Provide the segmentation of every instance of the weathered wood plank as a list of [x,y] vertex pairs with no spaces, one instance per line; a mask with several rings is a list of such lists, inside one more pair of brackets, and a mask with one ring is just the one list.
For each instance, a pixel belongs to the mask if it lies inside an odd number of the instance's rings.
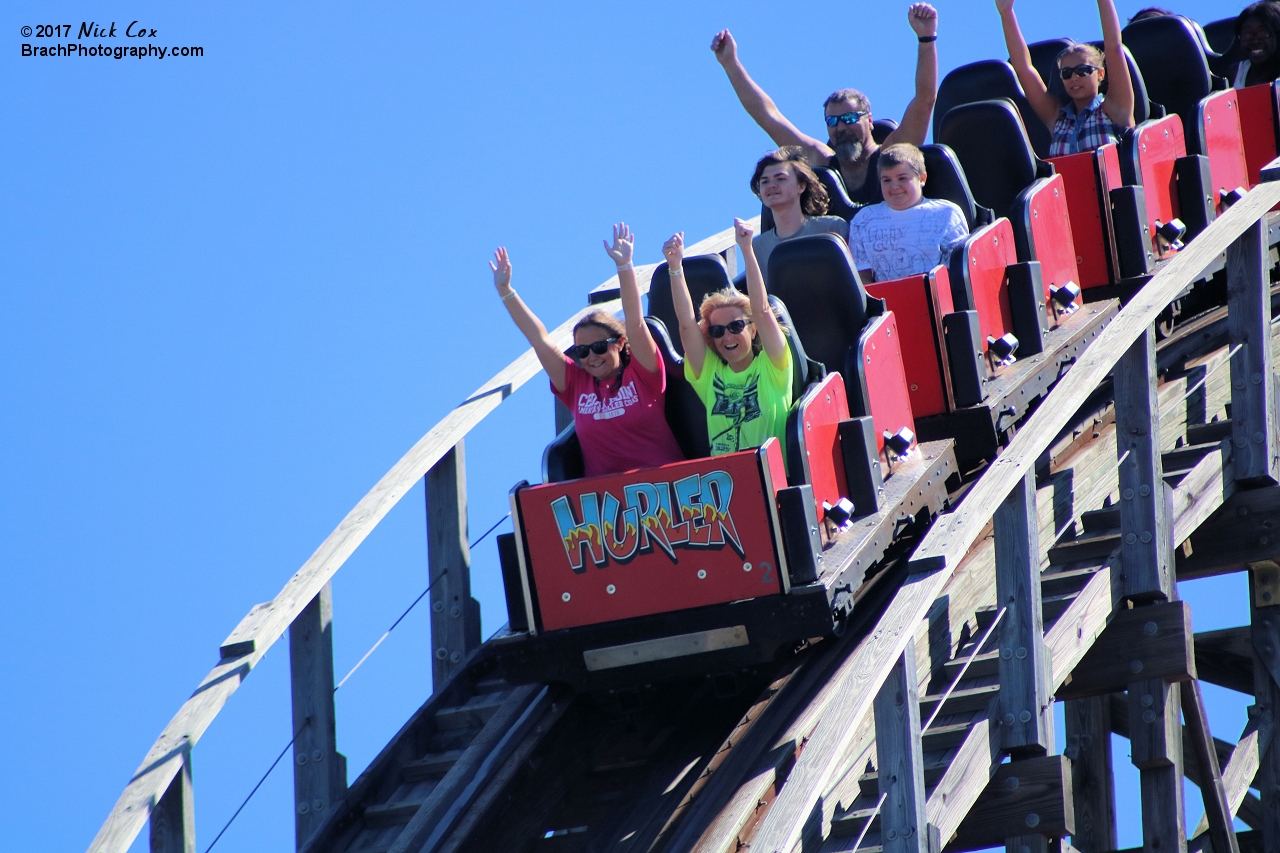
[[[1239,813],[1259,768],[1261,757],[1268,745],[1270,728],[1260,729],[1255,720],[1250,719],[1222,769],[1222,782],[1228,810],[1233,817]],[[1208,820],[1203,816],[1191,837],[1197,837],[1208,829]]]
[[[238,637],[237,642],[254,641],[254,651],[219,664],[207,675],[152,745],[89,847],[90,853],[124,853],[146,821],[151,809],[180,768],[181,747],[194,745],[250,670],[400,499],[456,444],[507,397],[542,370],[531,348],[474,392],[428,432],[364,496],[269,604],[270,611],[250,637]],[[620,302],[616,300],[583,308],[550,333],[562,347],[571,343],[573,325],[593,309],[620,310]],[[732,227],[689,247],[688,254],[703,254],[723,251],[734,244]],[[636,267],[638,285],[646,292],[655,264]]]
[[1276,675],[1280,670],[1280,605],[1264,605],[1259,601],[1257,594],[1264,572],[1250,571],[1251,591],[1251,619],[1254,660],[1254,687],[1255,705],[1252,711],[1263,734],[1259,741],[1259,767],[1253,782],[1258,788],[1262,801],[1263,822],[1260,828],[1267,850],[1280,849],[1280,740],[1276,736],[1277,720],[1280,716],[1280,682]]
[[1058,688],[1055,695],[1061,700],[1108,694],[1124,689],[1134,677],[1180,682],[1196,677],[1190,607],[1183,601],[1173,601],[1127,610],[1119,610],[1073,672],[1069,683]]
[[1040,554],[1034,474],[1029,474],[1010,493],[996,511],[994,521],[997,598],[998,605],[1006,610],[1001,629],[998,712],[1002,750],[1016,754],[1041,754],[1052,749],[1054,744],[1052,706],[1044,641],[1040,579]]
[[1239,847],[1233,827],[1233,817],[1226,794],[1211,733],[1198,682],[1193,680],[1180,684],[1181,701],[1186,720],[1186,728],[1190,735],[1202,778],[1200,787],[1211,840],[1216,853],[1239,853]]
[[877,693],[873,705],[875,724],[879,790],[885,797],[881,812],[881,834],[885,853],[929,853],[927,826],[925,822],[925,790],[914,641],[910,640]]
[[289,628],[289,641],[293,729],[295,733],[293,746],[295,845],[300,851],[313,833],[326,819],[330,808],[346,789],[345,763],[336,750],[336,715],[334,701],[334,686],[331,584],[326,584]]
[[150,853],[196,853],[194,809],[190,750],[183,754],[182,766],[150,815],[149,847]]
[[1045,636],[1045,644],[1051,666],[1051,684],[1055,691],[1063,685],[1092,645],[1105,629],[1113,604],[1111,571],[1109,566],[1104,566],[1096,572],[1061,617],[1054,623]]
[[1083,400],[1105,378],[1128,348],[1151,327],[1165,307],[1247,228],[1280,200],[1280,186],[1263,185],[1254,189],[1205,229],[1192,244],[1161,269],[1094,341],[1032,416],[955,512],[940,517],[913,556],[913,563],[921,569],[956,565],[981,534],[992,511],[1024,475],[1033,470],[1041,453],[1050,445],[1074,415],[1077,405],[1070,402]]
[[1280,442],[1277,438],[1277,403],[1270,340],[1270,302],[1265,224],[1260,221],[1244,230],[1227,251],[1228,325],[1232,347],[1238,347],[1231,360],[1232,400],[1232,438],[1236,460],[1236,473],[1243,481],[1274,483],[1280,481]]
[[1192,554],[1177,556],[1177,571],[1180,579],[1205,577],[1226,572],[1247,570],[1250,563],[1280,558],[1280,485],[1234,491],[1221,507],[1190,536]]
[[1182,733],[1179,688],[1158,679],[1131,682],[1128,692],[1129,723],[1132,763],[1139,768],[1144,848],[1151,850],[1183,851],[1186,847],[1185,820],[1183,804]]
[[1253,677],[1253,660],[1251,630],[1248,625],[1216,631],[1196,633],[1194,639],[1197,673],[1200,679],[1243,693],[1252,694],[1254,688]]
[[431,637],[433,686],[437,689],[445,683],[471,650],[478,646],[480,637],[479,605],[471,596],[470,563],[464,442],[460,442],[427,472],[425,479],[428,565],[431,608]]
[[1057,838],[1076,834],[1078,823],[1073,804],[1070,762],[1060,754],[1019,760],[1000,765],[962,823],[954,839],[946,846],[947,853],[955,853],[1000,845],[1010,838],[1033,833],[1037,836]]
[[1117,834],[1108,701],[1106,696],[1066,701],[1064,708],[1066,739],[1065,756],[1071,760],[1071,778],[1075,823],[1072,841],[1082,851],[1111,851],[1117,846]]

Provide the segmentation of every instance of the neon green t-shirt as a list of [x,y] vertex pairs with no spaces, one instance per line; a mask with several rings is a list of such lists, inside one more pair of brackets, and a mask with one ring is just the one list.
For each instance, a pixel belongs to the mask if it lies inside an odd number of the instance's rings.
[[708,430],[712,455],[721,455],[757,447],[772,435],[780,441],[785,456],[785,432],[788,414],[792,404],[792,358],[789,346],[785,351],[786,362],[783,368],[776,367],[765,352],[758,353],[747,370],[737,374],[711,350],[707,351],[701,375],[695,379],[688,359],[684,363],[685,376],[702,400],[707,410]]

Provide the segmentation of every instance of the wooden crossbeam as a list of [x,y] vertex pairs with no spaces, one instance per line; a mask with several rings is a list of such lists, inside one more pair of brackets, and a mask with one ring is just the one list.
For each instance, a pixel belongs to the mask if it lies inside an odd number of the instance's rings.
[[1075,834],[1078,823],[1073,804],[1070,761],[1060,754],[1019,760],[1000,765],[977,801],[969,811],[951,843],[946,846],[947,853],[957,853],[1005,844],[1007,838],[1025,834],[1054,838]]
[[1056,699],[1063,700],[1112,693],[1123,689],[1136,675],[1180,683],[1196,677],[1190,606],[1181,601],[1175,601],[1119,611],[1073,671],[1071,680],[1056,691]]
[[1250,564],[1280,559],[1280,485],[1260,488],[1238,490],[1190,537],[1191,553],[1177,557],[1177,572],[1179,579],[1192,579],[1248,569]]

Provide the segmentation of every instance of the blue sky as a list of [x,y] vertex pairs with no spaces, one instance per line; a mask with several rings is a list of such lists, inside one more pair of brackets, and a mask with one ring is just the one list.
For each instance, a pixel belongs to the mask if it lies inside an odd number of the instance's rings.
[[[821,20],[781,15],[776,3],[571,4],[136,3],[8,2],[0,19],[7,40],[0,97],[0,318],[3,570],[0,574],[0,738],[10,769],[0,783],[0,824],[14,850],[74,850],[86,847],[155,736],[217,658],[217,646],[253,603],[270,600],[356,501],[432,425],[524,348],[493,292],[485,261],[495,245],[509,246],[521,294],[553,326],[613,271],[598,243],[621,218],[638,233],[638,261],[656,262],[662,240],[678,229],[696,241],[759,209],[746,180],[769,141],[739,108],[707,45],[720,27],[733,29],[746,66],[801,128],[821,137],[821,99],[841,85],[866,90],[877,115],[898,117],[910,96],[915,50],[904,4],[854,3]],[[194,752],[199,850],[203,851],[289,737],[287,658],[278,645],[239,691]],[[336,669],[345,674],[427,583],[422,490],[405,498],[334,581]],[[426,610],[412,614],[337,696],[339,748],[349,756],[351,780],[430,692]],[[537,476],[540,448],[552,435],[552,400],[537,379],[467,439],[472,535],[501,517],[512,482]],[[158,33],[146,44],[204,47],[200,59],[21,58],[22,39],[22,26],[116,22],[120,33],[134,19]],[[287,764],[264,785],[216,850],[286,850],[293,844]],[[939,2],[941,68],[1005,54],[990,2]],[[1022,4],[1018,9],[1028,38],[1100,36],[1094,4]],[[505,621],[492,542],[475,551],[474,582],[487,636]],[[1194,613],[1200,630],[1243,623],[1243,582],[1220,580]],[[1217,733],[1233,741],[1243,721],[1243,702],[1210,692]],[[1132,844],[1136,782],[1121,792],[1122,844]],[[1221,4],[1195,0],[1177,8],[1205,21],[1226,13]],[[1188,790],[1192,820],[1200,814],[1198,791]]]

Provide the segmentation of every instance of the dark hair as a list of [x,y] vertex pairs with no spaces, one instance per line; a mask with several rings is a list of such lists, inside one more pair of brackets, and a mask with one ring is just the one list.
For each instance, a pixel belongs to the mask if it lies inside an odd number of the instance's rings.
[[1129,23],[1156,17],[1167,16],[1171,16],[1176,13],[1161,7],[1152,6],[1141,9],[1128,19]]
[[808,163],[803,159],[802,150],[799,146],[787,146],[768,153],[757,162],[750,184],[751,191],[759,197],[759,183],[765,168],[776,165],[790,165],[792,176],[803,186],[800,202],[802,211],[809,216],[825,215],[829,207],[829,195]]
[[869,101],[864,93],[858,90],[850,88],[844,88],[834,92],[828,96],[823,105],[824,111],[830,104],[842,101],[849,101],[853,103],[856,109],[870,111]]
[[1261,0],[1261,2],[1254,2],[1245,8],[1236,19],[1234,27],[1234,33],[1238,38],[1243,27],[1244,23],[1251,19],[1257,19],[1271,30],[1273,34],[1280,36],[1280,5],[1272,0]]
[[586,315],[573,326],[572,333],[576,337],[576,332],[582,328],[591,327],[599,328],[609,333],[610,337],[618,337],[622,343],[620,354],[621,364],[624,368],[628,365],[631,357],[629,343],[626,338],[626,326],[613,315],[602,310],[597,309]]

